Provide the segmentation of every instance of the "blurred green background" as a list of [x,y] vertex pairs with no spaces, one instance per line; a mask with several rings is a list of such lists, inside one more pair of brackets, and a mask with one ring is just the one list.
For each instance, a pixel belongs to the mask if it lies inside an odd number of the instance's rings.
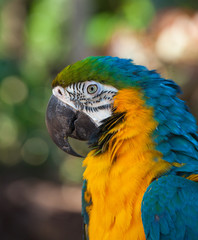
[[[0,238],[8,240],[44,240],[81,239],[80,192],[83,170],[81,166],[83,160],[66,155],[55,146],[48,135],[45,124],[45,113],[48,101],[51,94],[51,83],[56,74],[67,65],[91,55],[108,55],[131,58],[138,64],[146,65],[150,69],[157,69],[166,78],[171,78],[181,85],[184,93],[182,97],[188,104],[193,114],[198,118],[198,2],[193,0],[88,0],[0,0],[0,142]],[[78,145],[82,154],[86,155],[87,149],[84,144]],[[74,149],[77,144],[73,141]]]

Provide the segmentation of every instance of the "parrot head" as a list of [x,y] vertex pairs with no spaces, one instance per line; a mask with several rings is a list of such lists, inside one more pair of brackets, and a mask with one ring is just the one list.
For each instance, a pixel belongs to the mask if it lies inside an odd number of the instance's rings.
[[52,95],[48,104],[46,115],[46,124],[50,135],[55,144],[64,151],[72,155],[81,157],[73,150],[68,141],[68,137],[69,137],[81,140],[89,140],[96,132],[105,119],[109,118],[112,114],[114,97],[120,88],[127,85],[127,77],[125,76],[126,83],[123,83],[123,73],[126,74],[127,65],[131,64],[131,60],[108,57],[89,57],[85,59],[68,66],[59,73],[52,83]]
[[[91,142],[97,153],[106,151],[110,138],[114,135],[113,131],[119,131],[119,128],[114,129],[120,122],[126,121],[127,115],[125,115],[129,109],[123,99],[128,98],[132,105],[130,105],[130,114],[137,116],[142,114],[139,107],[133,112],[131,106],[138,106],[138,101],[133,98],[133,95],[128,96],[128,93],[136,92],[147,109],[152,109],[153,113],[153,121],[157,122],[154,132],[150,132],[157,149],[165,155],[169,154],[167,158],[170,162],[174,161],[169,153],[171,148],[170,144],[167,142],[171,134],[182,134],[186,136],[186,133],[196,131],[196,126],[194,118],[188,111],[183,101],[177,98],[177,94],[181,93],[179,86],[171,80],[167,80],[163,78],[154,70],[149,70],[143,66],[133,64],[132,59],[123,59],[116,57],[107,56],[103,57],[97,57],[89,57],[68,66],[59,73],[52,83],[52,96],[47,107],[46,120],[46,124],[50,135],[55,144],[64,151],[75,156],[80,156],[73,150],[68,141],[68,137]],[[115,101],[120,102],[119,106],[123,105],[122,109],[118,108]],[[143,123],[147,126],[147,121]],[[166,143],[167,147],[163,147]]]

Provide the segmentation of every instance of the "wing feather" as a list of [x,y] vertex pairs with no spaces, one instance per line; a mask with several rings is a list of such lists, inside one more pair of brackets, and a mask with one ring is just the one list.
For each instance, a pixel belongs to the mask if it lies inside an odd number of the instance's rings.
[[170,175],[171,176],[164,176],[158,179],[151,183],[144,195],[142,203],[142,219],[147,240],[197,240],[198,238],[198,182],[191,181],[182,177]]

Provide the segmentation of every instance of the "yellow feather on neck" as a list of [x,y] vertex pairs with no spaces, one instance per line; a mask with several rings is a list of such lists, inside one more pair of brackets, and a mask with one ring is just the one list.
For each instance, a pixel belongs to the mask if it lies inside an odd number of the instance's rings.
[[89,240],[142,240],[145,238],[141,217],[141,204],[143,195],[152,180],[165,172],[170,168],[170,164],[161,159],[162,155],[155,148],[151,135],[157,126],[157,122],[153,119],[153,109],[146,106],[143,96],[139,90],[130,88],[132,89],[124,89],[119,91],[114,100],[114,106],[117,112],[126,112],[124,120],[115,126],[111,131],[116,132],[112,137],[109,142],[108,150],[102,154],[94,155],[94,150],[89,153],[83,163],[86,168],[83,178],[87,180],[87,190],[91,196],[92,200],[92,205],[88,208],[89,220]]

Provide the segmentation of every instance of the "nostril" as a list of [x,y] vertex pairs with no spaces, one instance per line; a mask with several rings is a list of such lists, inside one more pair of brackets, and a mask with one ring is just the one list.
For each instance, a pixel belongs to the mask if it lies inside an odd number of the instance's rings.
[[58,89],[58,93],[62,96],[63,95],[60,89]]

